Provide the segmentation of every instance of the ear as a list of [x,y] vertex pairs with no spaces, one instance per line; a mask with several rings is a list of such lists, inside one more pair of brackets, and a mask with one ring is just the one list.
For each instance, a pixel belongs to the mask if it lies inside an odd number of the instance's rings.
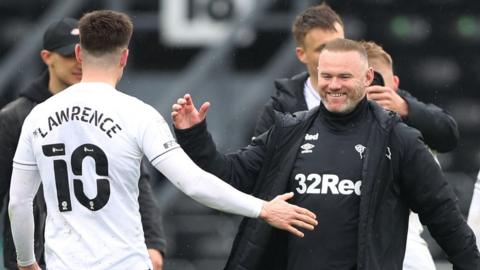
[[48,66],[51,62],[51,55],[52,55],[50,51],[44,49],[40,51],[40,56],[43,62]]
[[400,80],[398,76],[394,75],[393,78],[394,85],[394,89],[392,90],[397,91],[399,88]]
[[77,62],[81,64],[82,63],[82,59],[81,48],[79,44],[76,44],[75,47],[75,55]]
[[121,54],[120,61],[120,65],[123,69],[126,66],[128,58],[129,53],[129,49],[124,49]]
[[304,48],[300,47],[296,47],[296,55],[297,57],[302,63],[307,64],[307,61],[305,52]]
[[370,86],[370,85],[372,82],[374,78],[374,71],[372,67],[370,67],[367,69],[365,84],[364,86],[366,87]]

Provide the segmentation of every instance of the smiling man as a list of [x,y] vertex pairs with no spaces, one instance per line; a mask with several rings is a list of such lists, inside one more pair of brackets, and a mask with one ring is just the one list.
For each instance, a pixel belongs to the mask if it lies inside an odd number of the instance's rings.
[[178,141],[190,157],[199,165],[243,191],[264,198],[270,198],[287,191],[295,192],[294,202],[313,211],[320,220],[315,230],[306,233],[304,239],[297,239],[253,219],[245,219],[241,224],[225,269],[260,270],[292,270],[311,269],[334,270],[365,270],[402,269],[407,236],[409,209],[417,212],[434,237],[447,254],[455,269],[480,269],[480,258],[473,233],[462,217],[452,190],[422,139],[420,133],[404,124],[396,114],[387,112],[375,102],[367,100],[365,90],[373,80],[373,70],[368,67],[367,53],[360,43],[345,39],[336,39],[319,48],[318,67],[318,87],[322,102],[317,108],[292,115],[275,114],[273,127],[253,140],[250,145],[236,152],[225,155],[217,152],[211,136],[207,131],[205,119],[209,104],[205,102],[197,111],[190,96],[186,95],[174,104],[172,113]]

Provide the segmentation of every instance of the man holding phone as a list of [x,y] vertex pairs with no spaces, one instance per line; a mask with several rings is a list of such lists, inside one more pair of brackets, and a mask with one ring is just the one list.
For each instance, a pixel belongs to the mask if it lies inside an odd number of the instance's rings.
[[372,41],[366,42],[362,42],[367,52],[369,64],[377,73],[372,85],[366,88],[367,98],[375,101],[385,109],[398,113],[406,124],[419,130],[422,134],[425,142],[432,150],[442,153],[453,150],[457,146],[459,136],[458,129],[456,122],[447,112],[435,105],[430,103],[427,104],[420,101],[409,93],[409,92],[399,88],[400,80],[398,76],[394,74],[393,67],[393,61],[390,55],[384,51],[382,47]]

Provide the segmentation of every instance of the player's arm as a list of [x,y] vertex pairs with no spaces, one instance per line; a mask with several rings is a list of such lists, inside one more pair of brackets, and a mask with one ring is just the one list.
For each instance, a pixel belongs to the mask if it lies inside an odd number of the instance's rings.
[[457,146],[459,138],[459,133],[456,121],[449,113],[434,104],[428,103],[424,103],[416,98],[406,91],[402,90],[397,91],[407,103],[409,110],[408,116],[404,117],[404,121],[409,125],[419,130],[422,134],[426,144],[432,149],[442,153],[453,150]]
[[253,218],[261,218],[274,227],[288,231],[297,236],[303,237],[303,233],[296,228],[302,228],[312,230],[317,223],[314,214],[306,209],[287,203],[286,200],[292,197],[292,193],[283,194],[268,202],[259,199],[247,194],[240,192],[213,175],[204,171],[194,164],[181,148],[178,147],[153,160],[153,165],[167,177],[172,183],[189,196],[201,203],[209,207],[222,211]]
[[9,213],[9,217],[11,224],[12,234],[17,253],[18,266],[22,269],[40,269],[36,264],[34,250],[34,228],[33,205],[33,200],[41,182],[38,170],[26,170],[14,167],[12,173],[10,192]]

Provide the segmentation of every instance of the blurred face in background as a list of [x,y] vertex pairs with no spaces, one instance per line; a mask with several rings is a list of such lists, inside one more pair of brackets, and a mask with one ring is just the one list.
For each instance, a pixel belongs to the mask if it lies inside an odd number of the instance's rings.
[[80,81],[82,77],[82,72],[81,65],[76,59],[74,54],[66,56],[62,55],[58,53],[46,50],[42,50],[41,55],[43,62],[48,66],[50,77],[50,82],[49,87],[53,94],[54,94]]
[[318,73],[318,90],[321,97],[321,101],[329,112],[343,114],[352,112],[365,95],[365,88],[370,84],[373,79],[373,70],[368,67],[367,59],[363,58],[357,51],[335,51],[323,50],[319,56]]
[[368,58],[369,66],[371,67],[382,75],[383,78],[385,83],[385,86],[390,88],[395,91],[397,91],[399,86],[399,77],[394,75],[393,72],[393,68],[389,64],[385,62],[385,60],[378,58],[370,58],[369,60]]
[[307,32],[303,42],[303,46],[297,47],[296,50],[297,57],[300,61],[306,65],[309,74],[312,81],[312,85],[316,86],[317,80],[317,71],[318,59],[321,46],[327,42],[339,38],[344,38],[344,30],[340,24],[335,23],[335,27],[336,31],[327,30],[320,28],[314,28]]

